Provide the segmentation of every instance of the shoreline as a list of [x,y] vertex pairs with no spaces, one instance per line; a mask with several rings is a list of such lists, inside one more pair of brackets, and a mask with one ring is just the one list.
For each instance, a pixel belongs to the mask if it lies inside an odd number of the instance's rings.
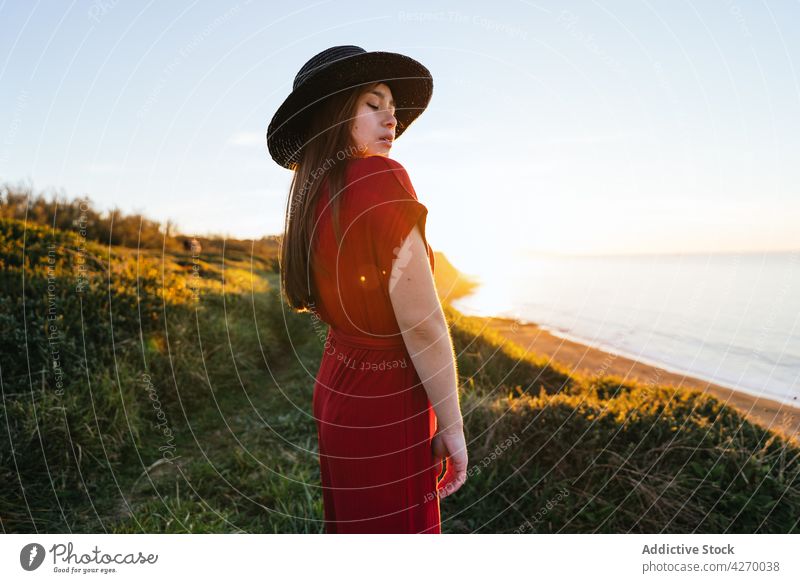
[[479,316],[468,316],[485,323],[486,327],[496,332],[504,338],[520,346],[526,351],[540,354],[572,371],[587,374],[599,373],[619,376],[625,379],[645,382],[649,379],[657,379],[657,384],[688,388],[713,395],[727,405],[736,409],[748,420],[767,429],[771,429],[800,445],[800,408],[771,398],[754,396],[748,393],[667,369],[660,366],[594,347],[575,340],[559,336],[534,323],[527,323],[507,317]]

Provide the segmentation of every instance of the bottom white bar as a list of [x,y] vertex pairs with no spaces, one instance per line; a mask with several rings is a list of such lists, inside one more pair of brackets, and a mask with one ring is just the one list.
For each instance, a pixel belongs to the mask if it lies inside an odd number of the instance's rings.
[[513,576],[515,581],[547,580],[556,577],[587,577],[594,581],[700,580],[717,581],[800,581],[798,566],[799,537],[792,535],[334,535],[102,535],[9,535],[0,536],[0,581],[51,580],[160,581],[175,577],[223,577],[227,580],[273,580],[286,577],[319,578],[327,582],[437,580],[451,580],[462,577],[490,581]]

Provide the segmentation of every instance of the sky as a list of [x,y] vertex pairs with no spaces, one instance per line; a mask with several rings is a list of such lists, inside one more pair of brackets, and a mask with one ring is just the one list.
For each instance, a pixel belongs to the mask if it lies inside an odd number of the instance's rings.
[[405,166],[421,202],[428,208],[427,238],[463,272],[477,274],[491,265],[524,265],[525,257],[538,254],[676,253],[787,250],[800,248],[800,34],[800,3],[787,1],[495,2],[205,2],[61,1],[0,2],[0,182],[31,185],[38,191],[90,197],[97,208],[141,212],[158,221],[173,220],[182,232],[252,238],[281,233],[291,173],[271,161],[264,136],[271,117],[291,90],[294,75],[309,58],[328,47],[344,44],[411,55],[432,72],[435,87],[429,107],[394,145],[390,156]]

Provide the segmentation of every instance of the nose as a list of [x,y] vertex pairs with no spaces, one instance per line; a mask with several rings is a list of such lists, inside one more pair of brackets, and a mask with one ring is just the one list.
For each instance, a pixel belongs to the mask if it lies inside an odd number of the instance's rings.
[[389,114],[389,116],[386,122],[386,126],[391,129],[393,129],[396,127],[397,123],[396,117],[392,114]]

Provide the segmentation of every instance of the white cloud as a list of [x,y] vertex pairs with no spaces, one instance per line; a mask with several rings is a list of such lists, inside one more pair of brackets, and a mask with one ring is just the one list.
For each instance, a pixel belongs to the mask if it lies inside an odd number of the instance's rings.
[[237,132],[227,139],[227,144],[237,146],[251,146],[266,144],[266,139],[265,135],[259,132]]

